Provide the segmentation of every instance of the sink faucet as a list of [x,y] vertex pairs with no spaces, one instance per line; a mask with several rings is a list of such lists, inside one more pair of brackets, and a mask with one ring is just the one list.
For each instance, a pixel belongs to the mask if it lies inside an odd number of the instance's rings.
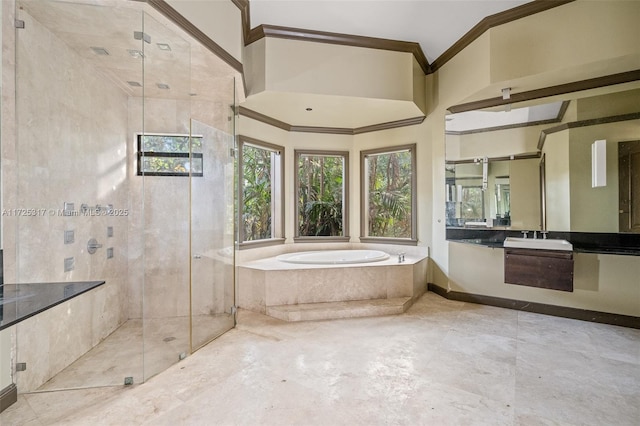
[[403,252],[399,252],[398,255],[398,262],[401,263],[405,261],[405,253]]

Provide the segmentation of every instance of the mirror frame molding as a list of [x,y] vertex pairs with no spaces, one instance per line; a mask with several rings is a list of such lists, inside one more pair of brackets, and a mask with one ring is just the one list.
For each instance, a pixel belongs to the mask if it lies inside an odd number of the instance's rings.
[[640,80],[640,69],[603,76],[590,79],[584,80],[516,93],[511,93],[510,98],[505,100],[501,97],[497,97],[455,105],[448,108],[451,113],[455,113],[464,112],[492,107],[499,106],[538,99],[559,95],[614,85],[632,82]]

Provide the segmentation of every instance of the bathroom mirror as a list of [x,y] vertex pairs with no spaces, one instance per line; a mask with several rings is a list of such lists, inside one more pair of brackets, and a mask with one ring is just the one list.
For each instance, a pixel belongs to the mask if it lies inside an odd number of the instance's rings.
[[446,166],[446,221],[448,227],[469,227],[512,229],[540,229],[541,224],[540,209],[540,193],[538,188],[530,183],[539,179],[539,159],[535,154],[526,158],[512,159],[486,159],[486,168],[484,164],[484,159],[464,160],[448,162]]
[[[567,232],[640,233],[640,139],[640,82],[619,84],[490,108],[453,113],[446,116],[446,203],[448,227],[473,226],[534,230],[544,227],[550,231]],[[592,145],[597,140],[606,140],[606,149],[602,172],[606,173],[606,185],[592,188]],[[481,160],[488,157],[488,186],[482,193],[484,210],[482,214],[472,208],[473,213],[463,211],[462,203],[473,194],[480,194],[470,187],[482,184]],[[508,173],[491,171],[503,162],[509,164]],[[518,207],[519,200],[528,199],[526,206]],[[515,174],[525,170],[520,180]]]

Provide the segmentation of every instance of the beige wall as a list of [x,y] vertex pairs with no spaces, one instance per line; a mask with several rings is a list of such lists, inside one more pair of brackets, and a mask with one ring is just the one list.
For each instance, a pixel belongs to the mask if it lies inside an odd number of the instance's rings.
[[[618,174],[618,142],[640,140],[640,120],[627,121],[579,128],[569,129],[570,177],[571,231],[584,232],[618,232],[619,225],[618,204],[619,183]],[[607,182],[605,187],[591,188],[591,146],[594,140],[607,140],[606,148]]]
[[535,230],[541,230],[540,201],[540,160],[536,158],[510,161],[510,172],[509,176],[510,188],[511,227],[514,229]]
[[242,61],[242,55],[243,39],[240,10],[229,0],[169,0],[166,2],[226,51],[239,61]]
[[610,61],[615,61],[626,70],[637,69],[640,58],[637,41],[640,37],[640,27],[636,24],[640,13],[640,1],[586,1],[580,0],[575,4],[568,4],[545,11],[511,23],[492,28],[490,34],[491,83],[496,83],[548,73],[575,80],[574,75],[581,73],[587,75],[595,69],[607,70]]
[[[637,26],[631,22],[639,15],[640,2],[599,2],[577,1],[551,10],[512,22],[488,31],[442,67],[432,79],[437,83],[438,98],[434,102],[434,109],[425,122],[431,132],[433,175],[433,217],[442,216],[445,210],[444,189],[444,119],[446,108],[473,98],[499,97],[499,87],[516,87],[513,83],[514,79],[535,86],[544,80],[546,86],[582,79],[586,76],[605,75],[637,68],[640,47],[638,43]],[[599,265],[598,273],[584,290],[578,279],[576,293],[567,293],[505,285],[503,279],[502,251],[446,242],[444,236],[444,222],[432,221],[434,227],[431,256],[434,267],[434,282],[442,287],[481,294],[635,315],[640,304],[640,283],[630,270],[637,274],[637,262],[635,257],[600,255],[595,257],[579,254],[576,264],[576,277],[584,277],[595,265]],[[562,199],[568,199],[568,187],[552,189],[560,207]],[[544,150],[560,147],[566,150],[566,164],[568,164],[569,147],[550,143],[554,139],[548,137]],[[555,180],[561,179],[560,173],[569,173],[568,166],[557,164]],[[552,40],[544,41],[548,35],[554,35]],[[553,204],[548,197],[548,209]]]
[[546,206],[546,220],[547,230],[552,231],[566,231],[571,229],[571,210],[570,177],[569,136],[569,132],[558,132],[546,136],[543,152],[545,156]]
[[368,98],[412,101],[414,96],[413,87],[413,55],[409,53],[345,46],[275,38],[267,38],[265,46],[266,70],[266,90]]
[[640,264],[635,256],[623,256],[581,253],[574,253],[574,292],[566,292],[508,284],[504,284],[504,250],[473,246],[469,244],[451,242],[449,246],[452,263],[457,263],[462,267],[454,267],[450,269],[449,285],[451,290],[526,301],[635,316],[640,316],[640,304],[637,278],[640,273]]

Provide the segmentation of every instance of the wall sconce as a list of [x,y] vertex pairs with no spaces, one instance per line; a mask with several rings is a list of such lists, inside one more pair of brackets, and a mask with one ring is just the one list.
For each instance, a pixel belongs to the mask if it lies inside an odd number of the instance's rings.
[[482,182],[482,191],[486,191],[488,187],[488,157],[485,156],[482,160],[483,173]]
[[598,140],[593,143],[591,148],[592,158],[592,188],[601,187],[606,186],[606,140]]

